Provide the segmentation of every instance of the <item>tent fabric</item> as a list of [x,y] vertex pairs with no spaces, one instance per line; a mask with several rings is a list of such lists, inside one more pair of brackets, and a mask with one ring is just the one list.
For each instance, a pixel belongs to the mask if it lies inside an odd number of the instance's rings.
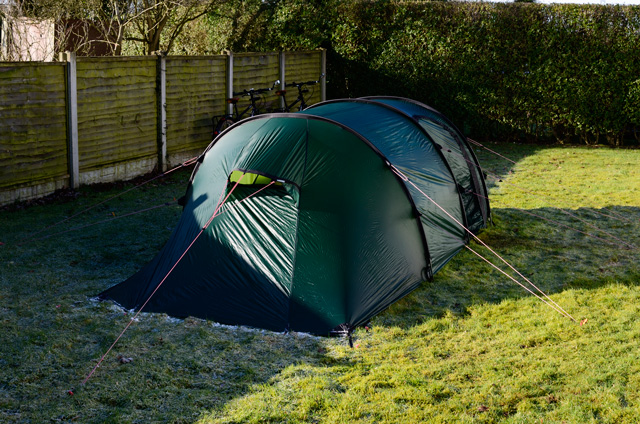
[[478,160],[465,137],[459,129],[444,115],[432,108],[419,102],[410,99],[386,96],[372,96],[365,99],[387,104],[407,114],[423,128],[437,145],[441,146],[441,150],[451,168],[458,183],[464,188],[461,193],[467,215],[468,228],[475,233],[482,229],[489,218],[490,210],[488,197],[484,197],[477,195],[487,191],[485,183]]
[[[188,185],[183,214],[166,245],[152,261],[127,280],[103,292],[99,297],[113,300],[129,309],[138,308],[148,300],[144,310],[180,317],[195,316],[229,324],[245,325],[277,331],[302,331],[322,335],[350,330],[363,324],[427,280],[462,248],[467,239],[466,231],[392,171],[394,166],[457,219],[481,229],[487,222],[477,211],[469,212],[460,190],[478,190],[471,186],[472,177],[457,181],[453,170],[429,131],[404,110],[376,100],[362,99],[325,102],[299,113],[259,115],[239,122],[218,136],[201,156]],[[188,248],[215,211],[218,202],[234,190],[204,233]]]
[[[458,191],[457,181],[441,151],[420,126],[398,110],[382,104],[373,103],[367,100],[357,99],[349,101],[342,100],[325,102],[307,109],[305,113],[326,117],[340,122],[359,132],[374,144],[390,162],[411,179],[421,190],[434,200],[437,205],[425,197],[411,185],[407,187],[421,215],[422,224],[429,235],[428,239],[432,270],[434,274],[463,247],[467,237],[467,232],[448,216],[449,213],[468,227]],[[443,207],[448,213],[443,212],[438,206]]]

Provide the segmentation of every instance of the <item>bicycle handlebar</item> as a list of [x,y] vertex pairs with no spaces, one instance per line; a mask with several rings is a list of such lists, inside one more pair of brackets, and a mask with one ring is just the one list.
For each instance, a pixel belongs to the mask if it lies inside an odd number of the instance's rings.
[[275,88],[272,87],[271,88],[255,89],[246,90],[246,89],[239,92],[233,92],[234,97],[235,96],[249,96],[252,94],[261,94],[266,92],[271,91]]
[[321,81],[316,80],[314,81],[310,81],[298,83],[294,82],[287,84],[285,84],[285,87],[300,87],[306,85],[312,85],[317,84]]

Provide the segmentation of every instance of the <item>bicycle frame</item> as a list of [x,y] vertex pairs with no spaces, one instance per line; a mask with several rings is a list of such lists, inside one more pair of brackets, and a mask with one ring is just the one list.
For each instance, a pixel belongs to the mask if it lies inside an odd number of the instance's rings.
[[250,116],[254,116],[260,113],[257,104],[260,99],[262,94],[267,92],[273,90],[276,85],[281,83],[280,81],[276,81],[271,88],[244,90],[240,92],[233,92],[233,96],[249,97],[249,105],[240,113],[237,105],[240,99],[239,97],[226,98],[226,102],[233,105],[233,113],[215,116],[212,118],[213,128],[213,136],[216,137],[221,131],[221,130],[243,118],[248,111],[250,111]]
[[[291,104],[287,104],[285,98],[285,110],[287,111],[291,111],[294,107],[296,104],[300,103],[300,104],[297,109],[299,111],[305,110],[306,104],[304,100],[302,92],[298,94],[298,96]],[[283,94],[283,99],[284,97],[284,92]],[[305,91],[308,92],[308,90]]]
[[[299,83],[293,82],[289,84],[285,84],[285,89],[276,91],[276,95],[283,97],[284,106],[283,111],[287,112],[291,111],[294,106],[299,103],[298,111],[303,111],[307,107],[305,99],[304,94],[309,92],[309,90],[303,87],[313,85],[320,83],[319,79],[314,81],[310,81]],[[287,104],[286,97],[286,87],[296,87],[298,91],[298,96],[291,104]],[[320,76],[320,79],[324,78],[324,74]]]
[[256,90],[250,89],[252,90],[245,90],[242,92],[232,93],[235,95],[250,96],[250,104],[240,113],[238,112],[238,108],[237,104],[240,98],[236,97],[227,99],[227,102],[233,104],[234,112],[236,113],[227,116],[232,118],[236,120],[240,120],[251,109],[250,117],[259,114],[257,103],[260,99],[259,95],[264,90],[270,91],[270,89],[266,89]]

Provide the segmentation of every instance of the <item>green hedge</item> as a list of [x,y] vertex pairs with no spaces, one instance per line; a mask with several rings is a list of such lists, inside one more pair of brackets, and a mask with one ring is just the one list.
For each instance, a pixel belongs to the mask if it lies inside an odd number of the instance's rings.
[[[253,51],[320,47],[328,48],[329,97],[353,97],[378,94],[401,95],[421,100],[447,114],[471,135],[480,138],[528,138],[548,141],[621,144],[630,142],[640,125],[640,6],[548,5],[524,3],[346,1],[281,0],[264,3],[255,19],[246,19],[249,31],[235,31],[243,36],[240,48]],[[229,43],[238,49],[239,40],[229,33]]]

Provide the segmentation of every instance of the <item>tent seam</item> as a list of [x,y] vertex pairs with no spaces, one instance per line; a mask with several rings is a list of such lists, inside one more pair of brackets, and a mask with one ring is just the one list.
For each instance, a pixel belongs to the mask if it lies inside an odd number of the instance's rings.
[[[479,161],[473,150],[468,142],[467,138],[448,117],[441,112],[428,105],[413,99],[403,98],[392,96],[381,96],[383,97],[400,99],[425,108],[431,111],[441,119],[446,125],[451,127],[458,135],[455,139],[459,137],[460,141],[458,144],[463,144],[471,155],[474,162],[478,169],[480,169]],[[490,205],[487,197],[487,202],[483,202],[484,206],[481,209],[486,226],[490,218]],[[488,194],[488,190],[484,181],[481,177],[480,182],[484,192]],[[470,168],[470,172],[473,174],[473,169]]]
[[[442,163],[445,167],[453,180],[459,202],[463,222],[468,227],[467,211],[464,206],[464,202],[462,198],[462,194],[459,189],[460,186],[457,180],[454,172],[439,146],[427,131],[409,114],[393,106],[384,103],[378,102],[373,98],[354,99],[354,101],[363,100],[368,103],[372,103],[393,111],[398,114],[405,117],[422,133],[435,149],[436,154],[440,159]],[[469,242],[469,238],[465,232],[464,237],[465,244]]]

